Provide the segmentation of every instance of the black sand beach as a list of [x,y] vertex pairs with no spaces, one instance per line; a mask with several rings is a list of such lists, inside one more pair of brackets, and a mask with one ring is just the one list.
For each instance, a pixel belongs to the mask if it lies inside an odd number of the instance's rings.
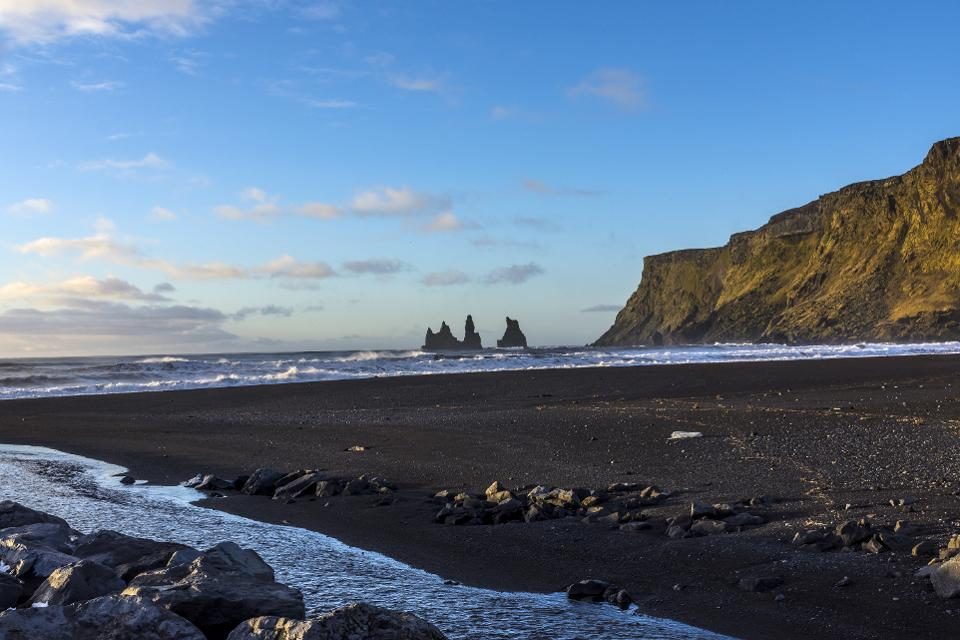
[[[459,582],[505,590],[555,591],[589,576],[622,583],[633,593],[642,611],[745,638],[953,638],[960,601],[942,601],[914,572],[926,562],[904,553],[805,552],[788,543],[797,530],[869,516],[878,525],[905,519],[920,527],[915,539],[933,539],[941,546],[960,529],[960,464],[956,433],[960,420],[960,356],[694,365],[429,376],[145,394],[8,401],[0,403],[0,442],[47,446],[127,466],[135,477],[169,485],[202,471],[232,477],[264,465],[281,469],[318,468],[346,475],[377,474],[400,485],[398,503],[374,507],[370,497],[341,497],[288,504],[260,497],[236,496],[206,500],[205,505],[269,521],[287,522],[333,535],[351,545],[378,551]],[[659,529],[633,534],[572,519],[490,526],[446,526],[432,522],[438,507],[425,498],[445,487],[481,491],[495,479],[512,488],[530,484],[602,487],[614,482],[651,482],[673,493],[665,504],[647,509],[657,519],[688,511],[691,502],[719,503],[768,494],[778,500],[763,510],[770,523],[741,532],[672,541]],[[763,594],[737,589],[739,577],[783,577],[783,587]],[[671,441],[667,438],[675,430],[703,432],[701,439]],[[909,508],[892,507],[889,500],[917,499]],[[367,449],[359,454],[345,450],[358,443]],[[847,576],[850,586],[834,586]]]

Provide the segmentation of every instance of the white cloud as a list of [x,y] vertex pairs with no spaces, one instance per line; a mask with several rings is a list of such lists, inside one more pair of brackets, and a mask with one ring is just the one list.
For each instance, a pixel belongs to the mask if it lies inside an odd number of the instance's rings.
[[7,212],[14,215],[21,215],[25,216],[46,214],[51,212],[54,207],[52,201],[42,198],[29,198],[22,201],[12,204],[7,207]]
[[490,272],[485,278],[485,282],[489,284],[521,284],[533,277],[544,273],[543,268],[533,262],[521,265],[513,265],[496,269]]
[[410,266],[403,261],[392,259],[370,259],[366,260],[348,261],[343,264],[344,269],[355,274],[364,274],[387,275],[409,270]]
[[217,9],[218,2],[196,2],[192,0],[0,0],[0,29],[15,45],[47,44],[63,38],[79,36],[93,36],[119,38],[132,38],[153,35],[185,36],[205,23]]
[[298,212],[302,216],[327,220],[335,219],[342,216],[342,211],[338,206],[317,202],[309,202],[299,207]]
[[14,93],[22,91],[22,87],[18,85],[10,83],[0,83],[0,92]]
[[151,209],[149,216],[150,220],[158,222],[167,221],[172,221],[177,220],[178,216],[174,211],[160,206],[156,206]]
[[456,232],[478,227],[473,223],[462,222],[452,211],[447,211],[439,214],[429,221],[420,227],[421,231],[428,233]]
[[71,81],[71,86],[78,91],[87,92],[113,91],[115,89],[123,87],[124,83],[117,81],[107,81],[96,83],[83,83],[76,81]]
[[152,151],[139,159],[125,160],[106,159],[84,162],[78,168],[82,171],[101,171],[105,170],[128,171],[132,171],[140,169],[158,170],[166,168],[170,163]]
[[596,97],[609,102],[622,110],[635,110],[647,106],[647,99],[643,87],[642,78],[632,70],[621,68],[601,68],[588,75],[578,84],[568,89],[568,94],[573,97],[588,96]]
[[466,283],[470,281],[470,277],[462,271],[456,270],[445,270],[447,271],[429,273],[424,276],[421,281],[425,286],[452,286]]
[[392,75],[387,79],[390,85],[406,91],[419,92],[444,93],[446,89],[445,79],[433,76]]
[[386,187],[362,192],[356,195],[351,203],[351,209],[357,216],[408,216],[434,212],[441,209],[450,208],[449,197],[414,191],[407,186],[397,188]]
[[302,8],[300,12],[303,17],[314,20],[331,20],[337,18],[340,14],[340,8],[337,2],[325,1],[323,2],[316,2]]
[[289,307],[283,307],[276,305],[268,305],[260,307],[245,307],[240,309],[231,315],[231,319],[238,321],[242,321],[249,317],[254,315],[267,316],[290,317],[293,313],[293,309]]
[[222,218],[233,220],[250,220],[262,222],[280,215],[282,211],[277,202],[278,198],[269,196],[265,191],[256,187],[248,187],[240,194],[242,199],[248,202],[252,206],[240,207],[229,205],[220,205],[213,209]]
[[80,276],[56,283],[35,283],[16,281],[0,286],[0,300],[25,300],[37,298],[65,301],[74,298],[90,299],[107,298],[159,302],[169,300],[159,292],[145,292],[138,287],[124,280],[113,277],[98,279],[92,276]]
[[273,278],[316,279],[322,279],[335,276],[336,272],[326,262],[301,262],[289,255],[284,255],[258,268],[258,272]]

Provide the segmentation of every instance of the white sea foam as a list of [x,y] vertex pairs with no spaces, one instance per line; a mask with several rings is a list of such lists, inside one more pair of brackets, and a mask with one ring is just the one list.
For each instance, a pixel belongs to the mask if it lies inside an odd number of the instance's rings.
[[960,342],[906,344],[870,343],[839,345],[714,344],[710,345],[631,348],[554,347],[516,350],[490,349],[479,352],[434,354],[418,350],[385,350],[252,354],[229,354],[108,358],[36,359],[0,362],[17,373],[0,380],[0,399],[136,392],[285,383],[358,378],[543,369],[568,369],[586,367],[624,367],[719,362],[849,358],[856,357],[960,353]]

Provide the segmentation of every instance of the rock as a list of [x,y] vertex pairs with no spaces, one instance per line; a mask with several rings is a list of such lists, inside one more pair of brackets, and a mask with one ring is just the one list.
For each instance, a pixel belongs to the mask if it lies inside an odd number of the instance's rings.
[[849,586],[853,584],[853,582],[848,576],[844,576],[842,579],[837,582],[834,586],[840,588],[844,588]]
[[520,328],[519,321],[506,317],[506,329],[503,337],[497,341],[497,348],[527,348],[527,340]]
[[[931,265],[950,265],[956,250],[952,240],[960,236],[955,193],[960,180],[960,137],[935,143],[921,165],[901,176],[853,184],[776,215],[759,229],[734,234],[723,247],[669,252],[644,258],[641,281],[608,331],[595,342],[596,346],[612,346],[731,342],[841,343],[956,340],[960,335],[957,270],[937,266],[941,275],[931,282]],[[903,268],[906,255],[916,268]],[[829,246],[829,258],[822,253]]]
[[930,575],[930,579],[936,593],[942,598],[947,599],[957,597],[960,593],[960,558],[953,558],[942,564]]
[[294,480],[285,484],[279,483],[274,495],[274,499],[293,499],[305,495],[316,495],[316,489],[318,482],[322,480],[321,474],[314,472],[310,472],[305,474]]
[[866,541],[872,535],[870,530],[856,521],[851,520],[843,523],[837,526],[835,532],[841,539],[844,546],[851,546]]
[[252,473],[243,486],[241,492],[251,495],[273,495],[276,488],[276,483],[286,475],[273,469],[265,468],[258,468]]
[[784,581],[782,578],[774,576],[765,576],[763,577],[757,577],[741,578],[738,582],[738,588],[744,591],[753,592],[764,592],[772,590],[782,585]]
[[642,531],[649,530],[653,527],[650,522],[642,521],[633,521],[620,525],[619,530],[630,533],[636,533]]
[[689,531],[685,528],[677,525],[672,525],[667,527],[666,534],[670,539],[681,539],[687,537]]
[[129,475],[125,475],[120,478],[120,483],[124,485],[132,485],[136,483],[136,479]]
[[914,545],[912,538],[905,535],[894,533],[887,531],[882,531],[876,536],[885,547],[893,551],[910,551]]
[[129,536],[110,530],[103,530],[80,537],[75,544],[73,554],[79,558],[90,560],[112,568],[123,580],[128,580],[141,573],[165,566],[172,554],[177,551],[187,549],[186,545]]
[[196,484],[193,488],[203,491],[213,491],[234,490],[234,483],[218,477],[214,475],[210,474],[203,477],[200,483]]
[[369,482],[364,477],[349,480],[344,487],[342,492],[344,496],[359,495],[365,495],[371,493],[371,487]]
[[939,548],[935,542],[929,540],[925,540],[915,545],[911,551],[911,555],[915,557],[933,557],[938,554]]
[[68,565],[80,559],[77,557],[38,545],[34,546],[20,542],[6,542],[4,547],[0,547],[0,558],[3,562],[11,567],[10,573],[26,583],[26,587],[30,592],[34,589],[55,570],[60,567]]
[[27,525],[42,523],[51,523],[67,525],[67,522],[61,518],[28,508],[13,501],[5,500],[0,502],[0,530],[12,527],[21,527]]
[[275,582],[273,570],[253,551],[242,549],[231,542],[219,544],[203,553],[189,564],[175,566],[142,574],[134,578],[123,592],[124,596],[141,597],[165,607],[189,620],[210,637],[222,637],[244,620],[267,615],[296,618],[302,618],[305,611],[302,595],[298,590]]
[[68,606],[55,606],[14,610],[0,614],[0,637],[12,640],[190,640],[206,640],[200,630],[183,618],[140,598],[119,597],[114,595],[99,598]]
[[432,351],[463,350],[477,350],[482,349],[481,339],[474,326],[472,316],[468,315],[465,324],[465,336],[463,341],[458,340],[445,322],[442,322],[440,330],[435,334],[430,327],[427,330],[424,343],[422,349]]
[[690,517],[695,519],[698,518],[711,518],[716,517],[717,513],[716,509],[712,505],[701,503],[691,503],[690,513]]
[[694,522],[690,527],[689,532],[694,535],[701,536],[718,534],[727,532],[730,528],[725,522],[714,520],[702,519]]
[[604,595],[613,585],[605,581],[590,579],[586,579],[570,585],[567,587],[566,592],[568,598],[574,600],[585,600],[597,602],[604,600]]
[[110,568],[89,560],[82,560],[76,563],[58,568],[52,572],[33,594],[29,600],[28,604],[43,603],[50,605],[67,605],[122,591],[127,584]]
[[883,542],[879,535],[874,535],[867,540],[868,541],[862,543],[861,548],[865,551],[872,553],[877,554],[887,551],[888,547]]
[[698,431],[673,431],[667,440],[678,440],[689,439],[702,438],[704,433]]
[[10,546],[15,543],[22,543],[28,546],[40,546],[64,553],[71,553],[73,549],[72,539],[79,534],[67,525],[58,523],[39,523],[18,527],[12,527],[0,531],[0,546]]
[[343,487],[338,481],[332,480],[325,480],[317,482],[315,495],[321,497],[331,497],[339,495],[342,493]]
[[468,315],[465,322],[464,338],[461,346],[465,349],[476,350],[482,350],[481,336],[476,332],[473,320],[471,315]]
[[392,611],[362,603],[349,605],[307,620],[297,620],[271,616],[255,618],[242,623],[230,633],[227,640],[351,640],[355,638],[359,640],[446,640],[445,636],[433,625],[412,614]]
[[15,577],[4,572],[0,572],[0,611],[16,606],[23,595],[24,589],[23,582]]
[[764,524],[766,520],[764,517],[746,512],[744,512],[724,518],[723,522],[731,527],[756,526]]
[[490,496],[502,492],[508,489],[498,481],[494,481],[485,491],[485,495]]

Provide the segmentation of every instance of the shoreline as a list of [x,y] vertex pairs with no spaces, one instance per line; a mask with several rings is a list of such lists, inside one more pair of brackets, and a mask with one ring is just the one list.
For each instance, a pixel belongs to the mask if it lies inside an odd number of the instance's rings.
[[[400,485],[398,504],[375,508],[362,498],[332,498],[329,507],[305,501],[289,505],[256,496],[206,500],[201,504],[265,521],[283,522],[326,533],[350,545],[370,549],[459,582],[505,590],[548,592],[589,576],[624,583],[646,613],[745,638],[795,638],[829,634],[853,637],[942,637],[958,606],[930,594],[911,575],[921,563],[898,554],[802,553],[785,542],[804,522],[876,515],[876,521],[906,518],[929,527],[924,536],[942,541],[959,510],[954,486],[940,486],[960,470],[948,450],[957,443],[952,420],[960,420],[960,406],[950,395],[960,384],[960,355],[825,360],[679,365],[417,376],[133,394],[3,401],[0,405],[0,442],[46,446],[125,466],[135,477],[172,485],[202,471],[232,477],[260,466],[322,468],[338,473],[382,475]],[[629,534],[569,518],[528,524],[454,527],[434,524],[426,495],[444,487],[481,491],[495,479],[511,487],[539,483],[561,486],[599,486],[622,481],[653,482],[675,493],[656,516],[680,513],[692,501],[720,502],[763,493],[781,498],[769,511],[769,524],[740,533],[676,540],[655,533]],[[747,593],[730,584],[737,576],[776,569],[785,576],[782,602],[771,593]],[[884,503],[907,494],[919,498],[915,512],[906,515]],[[701,430],[706,437],[681,443],[666,440],[672,430]],[[848,589],[832,587],[844,575],[854,580]],[[363,454],[344,451],[356,443],[369,447]]]

